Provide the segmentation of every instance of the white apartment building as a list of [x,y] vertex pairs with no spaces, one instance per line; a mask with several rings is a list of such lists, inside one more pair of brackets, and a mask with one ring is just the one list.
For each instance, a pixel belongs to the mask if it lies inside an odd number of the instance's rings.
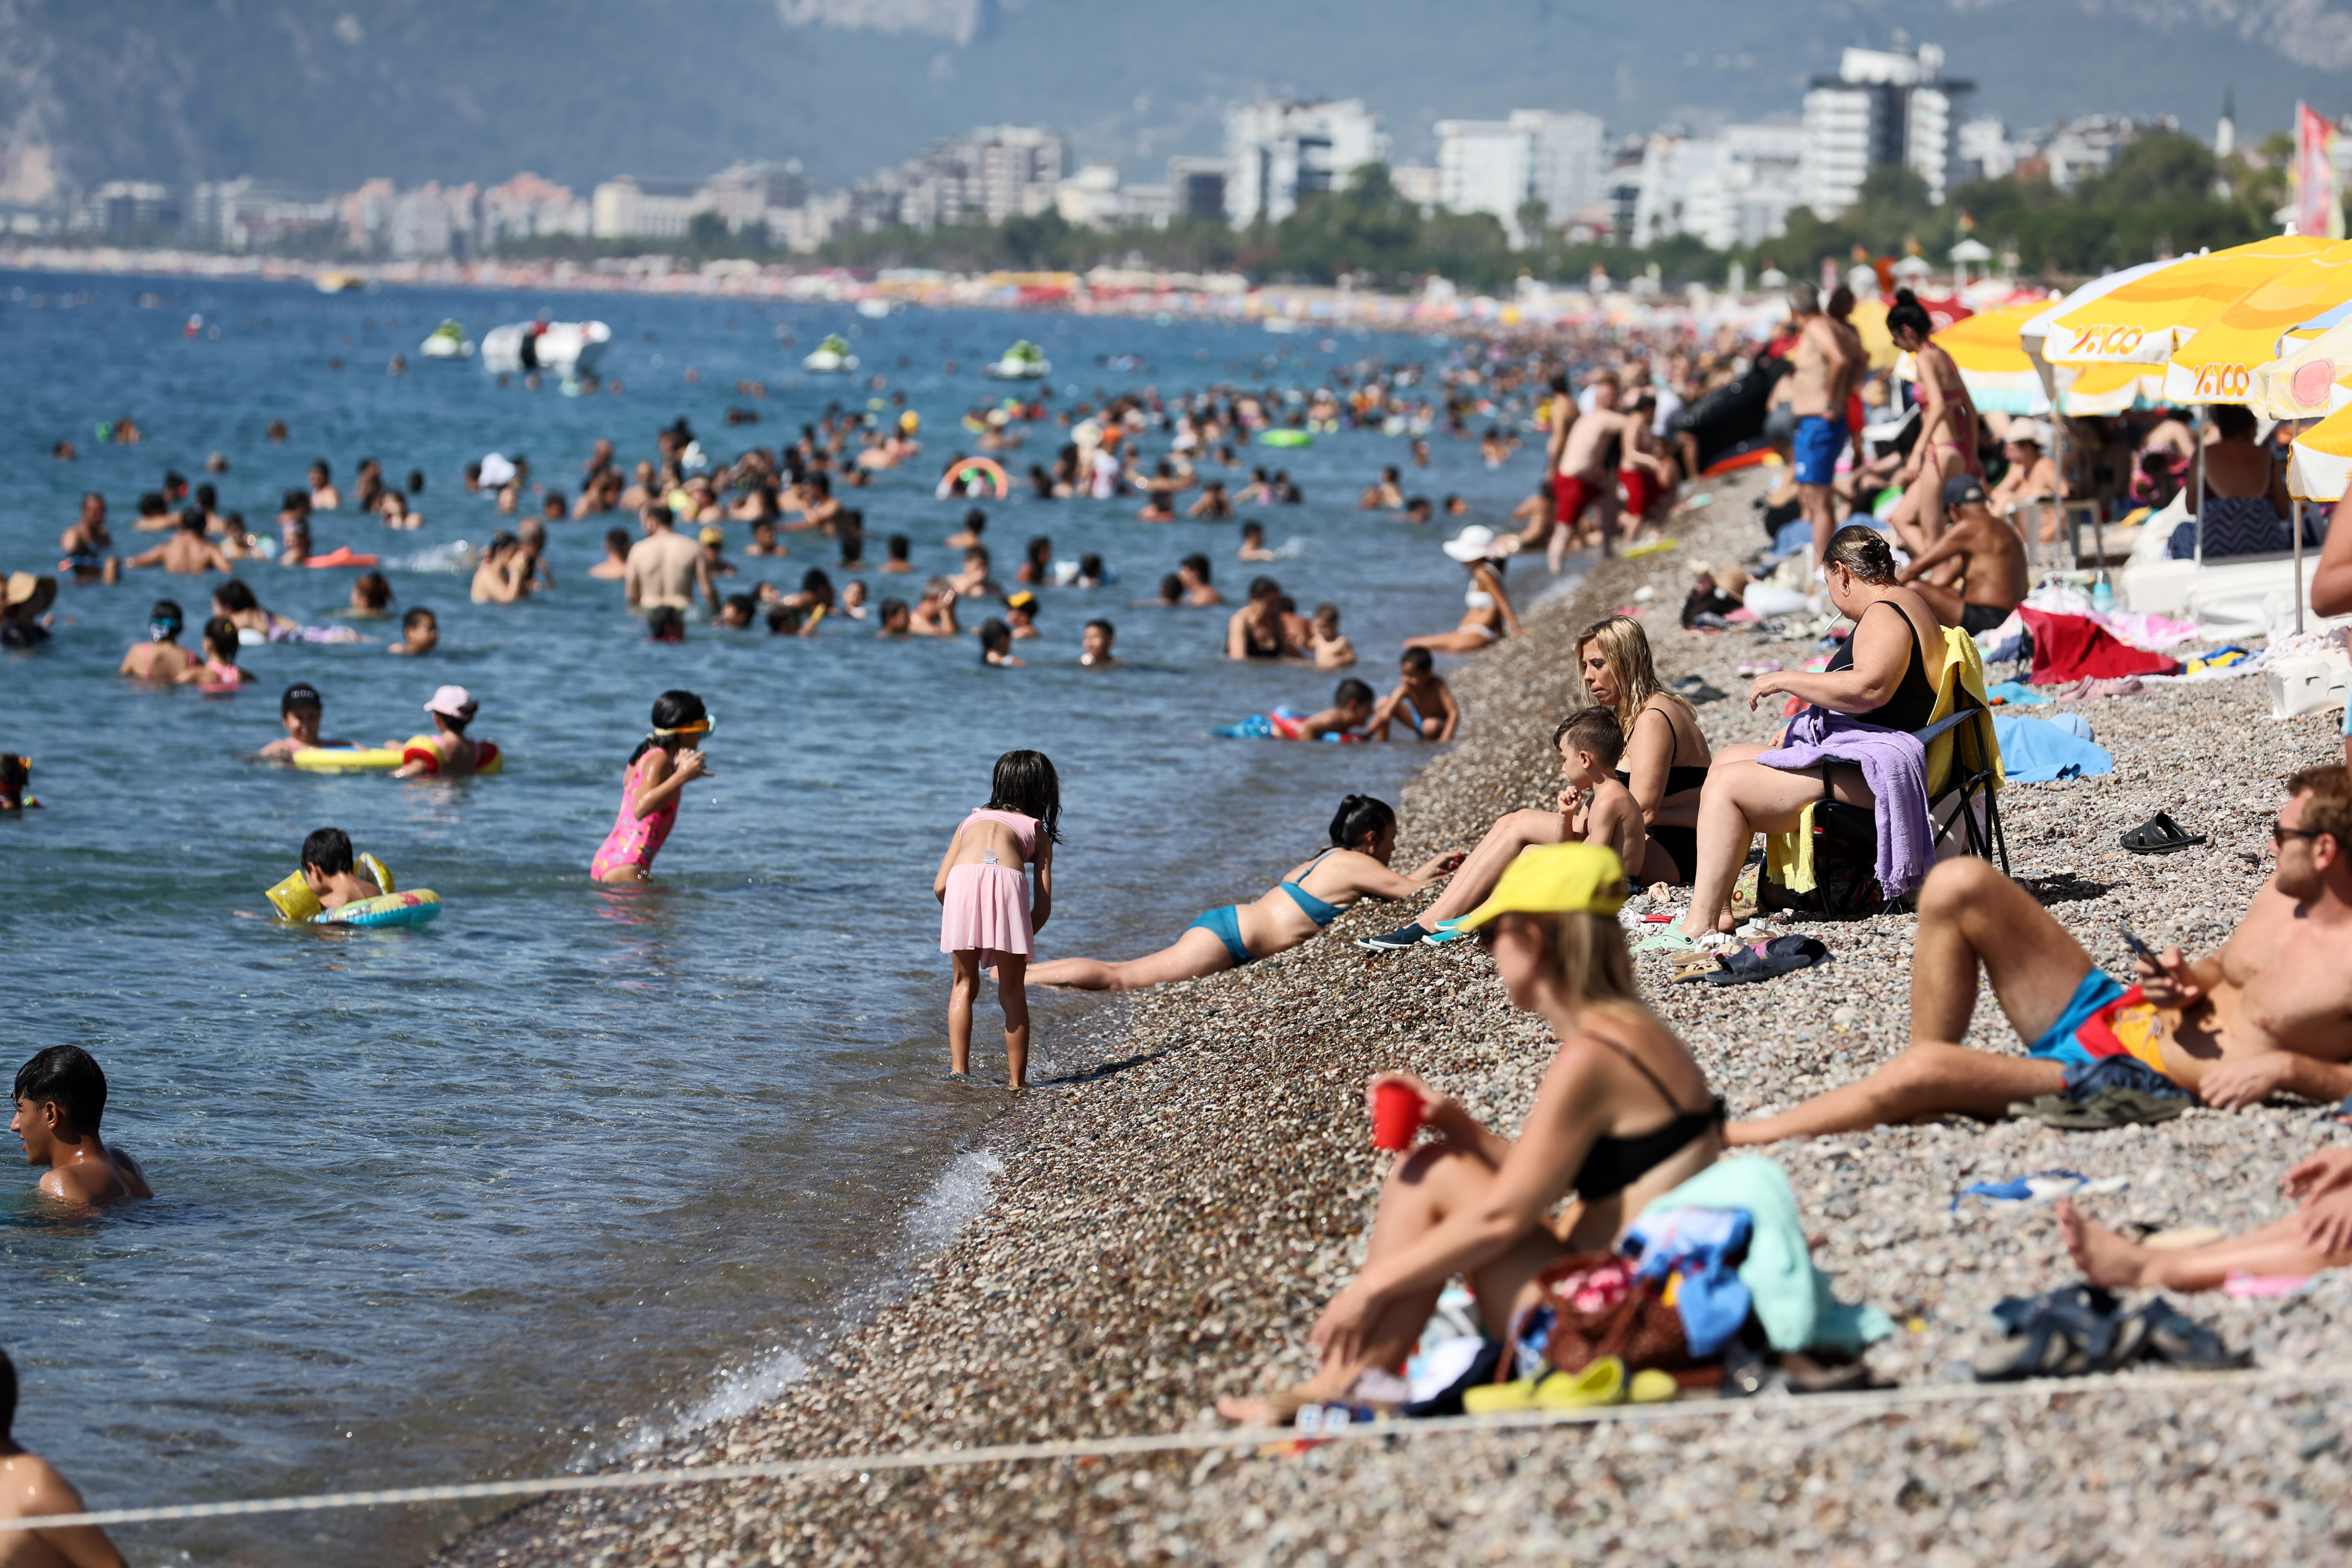
[[291,187],[247,176],[232,181],[198,183],[192,190],[189,217],[192,237],[197,242],[237,253],[265,247],[333,226],[340,216],[337,202]]
[[943,225],[1000,223],[1011,217],[1035,216],[1056,206],[1056,190],[1066,173],[1066,146],[1060,134],[1031,127],[982,127],[965,136],[943,141],[896,168],[878,171],[850,187],[849,222],[867,230],[898,224],[926,230]]
[[1374,115],[1359,100],[1310,101],[1270,100],[1233,108],[1226,112],[1225,214],[1236,228],[1261,220],[1276,223],[1296,212],[1301,197],[1341,187],[1355,167],[1387,161],[1388,141]]
[[1801,125],[1734,125],[1714,137],[1695,138],[1656,133],[1644,142],[1631,226],[1631,243],[1643,247],[1676,235],[1688,235],[1718,250],[1755,246],[1785,231],[1787,212],[1801,200],[1809,131]]
[[782,212],[805,205],[813,188],[797,160],[780,163],[740,162],[704,181],[699,193],[707,199],[709,210],[718,213],[732,234],[764,227],[772,232],[781,226]]
[[1549,222],[1558,223],[1601,199],[1607,162],[1604,124],[1587,113],[1520,110],[1502,121],[1440,121],[1434,128],[1439,142],[1437,203],[1454,212],[1487,212],[1502,222],[1514,247],[1525,246],[1535,237],[1521,233],[1520,210],[1529,201],[1542,204]]
[[1058,184],[1055,208],[1064,220],[1076,226],[1104,229],[1138,225],[1165,227],[1175,207],[1171,185],[1123,185],[1117,163],[1091,163],[1082,166],[1076,174]]
[[1818,78],[1804,98],[1804,128],[1808,137],[1802,185],[1804,203],[1823,216],[1833,216],[1854,202],[1870,170],[1885,163],[1906,163],[1926,181],[1931,199],[1939,204],[1952,183],[1953,142],[1959,101],[1975,84],[1944,78],[1942,48],[1926,44],[1916,51],[1846,48],[1836,78]]
[[693,216],[711,205],[697,182],[654,180],[625,175],[596,185],[592,196],[592,233],[598,238],[674,238],[683,237]]
[[571,189],[526,171],[481,194],[478,237],[486,247],[508,240],[558,235],[585,236],[593,230],[593,206]]
[[1958,184],[2009,175],[2015,168],[2016,157],[2005,121],[1996,118],[1980,118],[1962,123],[1956,137],[1956,179]]

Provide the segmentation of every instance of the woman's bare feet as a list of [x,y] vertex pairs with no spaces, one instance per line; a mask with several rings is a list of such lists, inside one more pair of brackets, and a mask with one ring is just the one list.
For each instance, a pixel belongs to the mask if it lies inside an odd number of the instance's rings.
[[2111,1288],[2134,1288],[2148,1282],[2147,1276],[2157,1256],[2148,1248],[2130,1241],[2116,1232],[2077,1213],[2069,1202],[2062,1200],[2056,1205],[2056,1215],[2066,1248],[2074,1262],[2091,1282]]
[[1300,1407],[1319,1398],[1302,1386],[1276,1392],[1259,1399],[1219,1398],[1216,1408],[1220,1417],[1243,1426],[1277,1426],[1289,1425]]

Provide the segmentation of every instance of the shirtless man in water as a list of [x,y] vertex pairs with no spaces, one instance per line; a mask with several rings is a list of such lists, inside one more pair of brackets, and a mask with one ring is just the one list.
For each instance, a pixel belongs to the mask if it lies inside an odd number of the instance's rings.
[[121,563],[127,568],[140,568],[160,564],[167,574],[193,575],[214,572],[233,575],[235,569],[218,545],[205,536],[205,515],[193,507],[180,515],[177,531],[163,542]]
[[1793,447],[1801,514],[1811,525],[1812,540],[1807,573],[1818,568],[1836,526],[1832,492],[1838,456],[1848,444],[1845,416],[1849,397],[1868,368],[1868,358],[1854,330],[1822,311],[1817,289],[1801,281],[1790,287],[1789,300],[1793,319],[1801,325],[1791,358],[1790,407],[1798,421]]
[[713,615],[719,608],[719,596],[709,560],[698,543],[676,533],[670,509],[657,500],[646,505],[640,516],[646,536],[631,547],[624,574],[625,599],[631,610],[646,611],[660,608],[690,609],[698,585]]
[[1947,480],[1941,492],[1948,524],[1941,536],[1896,573],[1896,583],[1911,586],[1926,599],[1943,626],[1958,627],[1973,636],[2005,623],[2028,592],[2028,566],[2017,530],[1994,516],[1981,480],[1965,473]]
[[121,1149],[104,1146],[99,1132],[107,1100],[106,1079],[95,1060],[78,1046],[55,1046],[43,1050],[22,1066],[16,1076],[11,1131],[18,1136],[29,1165],[48,1167],[37,1186],[49,1198],[81,1206],[153,1195],[137,1162]]
[[[2155,961],[2139,960],[2137,988],[2126,993],[2025,890],[1980,859],[1955,859],[1937,868],[1920,889],[1912,986],[1913,1046],[1868,1077],[1764,1120],[1731,1123],[1727,1142],[1748,1145],[1955,1114],[1999,1118],[2010,1103],[2063,1090],[2067,1070],[2127,1053],[2217,1109],[2255,1104],[2281,1092],[2332,1102],[2352,1090],[2352,776],[2340,763],[2294,774],[2274,832],[2276,868],[2219,954],[2191,962],[2172,947]],[[1973,1008],[1980,965],[2028,1051],[2024,1058],[1961,1047]]]
[[[19,1391],[12,1360],[0,1351],[0,1520],[17,1520],[80,1513],[86,1509],[79,1493],[54,1467],[15,1443],[11,1433]],[[101,1530],[90,1525],[68,1528],[0,1531],[0,1568],[123,1568],[123,1560]]]

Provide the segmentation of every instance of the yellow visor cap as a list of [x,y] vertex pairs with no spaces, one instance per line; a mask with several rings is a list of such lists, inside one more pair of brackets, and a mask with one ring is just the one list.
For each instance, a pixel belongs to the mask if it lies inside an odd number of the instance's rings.
[[1475,930],[1507,913],[1551,914],[1578,911],[1613,916],[1624,904],[1628,892],[1623,864],[1614,850],[1601,846],[1570,843],[1524,849],[1503,875],[1486,902],[1456,922],[1455,930]]

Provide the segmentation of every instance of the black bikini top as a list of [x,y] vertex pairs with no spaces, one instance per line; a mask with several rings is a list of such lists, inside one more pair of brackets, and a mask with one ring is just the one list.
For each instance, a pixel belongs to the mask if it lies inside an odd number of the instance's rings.
[[[1708,766],[1670,765],[1662,799],[1701,790],[1706,783],[1709,773]],[[1631,782],[1630,774],[1626,770],[1620,769],[1613,771],[1616,780],[1630,789]],[[1641,720],[1655,710],[1646,709],[1637,715],[1634,722],[1637,727]]]
[[[1680,1111],[1664,1126],[1650,1133],[1629,1138],[1597,1137],[1571,1184],[1580,1198],[1589,1203],[1617,1194],[1726,1119],[1726,1109],[1721,1096],[1715,1096],[1706,1109],[1697,1111]],[[1635,1054],[1597,1034],[1590,1037],[1618,1054],[1650,1081],[1671,1109],[1677,1101],[1655,1073]]]
[[[1914,649],[1895,694],[1879,708],[1848,716],[1858,721],[1906,732],[1922,729],[1931,721],[1937,695],[1925,672],[1925,655],[1916,628],[1898,605],[1892,605],[1910,633]],[[1829,673],[1851,670],[1854,660],[1853,646],[1860,628],[1858,620],[1853,634],[1833,653],[1825,668]],[[1878,605],[1874,605],[1865,608],[1864,616]]]

